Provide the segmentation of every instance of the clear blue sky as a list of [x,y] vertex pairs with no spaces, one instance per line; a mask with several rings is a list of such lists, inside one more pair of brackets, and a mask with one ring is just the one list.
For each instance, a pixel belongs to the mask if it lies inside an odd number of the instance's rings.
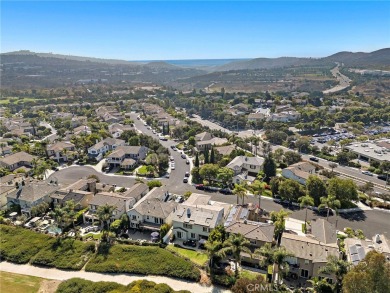
[[285,56],[301,56],[322,57],[344,50],[351,51],[371,51],[390,46],[390,2],[382,1],[376,2],[348,1],[344,2],[330,1],[325,2],[315,1],[297,2],[293,1],[279,2],[266,1],[262,2],[188,2],[138,2],[126,1],[114,2],[92,1],[48,2],[26,1],[1,1],[1,53],[23,49],[39,52],[48,52],[96,57],[132,60],[146,60],[274,57]]

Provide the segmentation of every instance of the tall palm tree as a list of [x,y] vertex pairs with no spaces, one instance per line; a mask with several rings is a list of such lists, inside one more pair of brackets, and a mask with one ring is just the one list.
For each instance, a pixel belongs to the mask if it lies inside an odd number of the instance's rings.
[[250,187],[252,190],[253,194],[257,197],[258,197],[259,203],[258,201],[259,209],[261,208],[261,198],[263,193],[265,189],[264,183],[256,180],[256,181],[253,182]]
[[233,192],[237,197],[237,205],[239,202],[239,198],[241,198],[242,202],[242,206],[244,203],[244,198],[247,197],[247,191],[244,186],[243,184],[235,184],[235,189],[234,187]]
[[333,292],[332,284],[331,286],[329,283],[325,280],[327,279],[321,279],[321,281],[318,277],[314,277],[314,278],[310,280],[306,280],[311,284],[312,287],[310,288],[306,288],[311,292],[318,293]]
[[280,212],[272,211],[270,215],[271,216],[271,220],[274,224],[275,227],[274,234],[275,239],[277,240],[278,246],[280,246],[280,242],[285,228],[285,219],[292,213],[281,208]]
[[243,235],[239,234],[231,234],[231,236],[224,242],[223,246],[224,246],[219,252],[220,256],[224,256],[228,253],[232,253],[235,263],[235,274],[237,278],[239,274],[238,269],[238,264],[240,263],[241,259],[241,252],[245,252],[249,254],[253,254],[252,253],[249,248],[250,242]]
[[[269,265],[273,264],[275,269],[272,272],[278,272],[278,276],[277,283],[280,284],[281,278],[281,272],[288,272],[288,265],[287,258],[295,255],[287,251],[285,247],[272,247],[271,243],[266,243],[265,245],[255,250],[254,254],[260,255],[263,257],[261,261],[261,265]],[[272,281],[274,281],[275,274],[273,273]]]
[[327,208],[327,219],[328,221],[330,209],[335,209],[337,212],[337,209],[339,209],[341,205],[341,203],[336,197],[336,196],[330,194],[326,197],[320,197],[321,203],[318,208],[320,209],[325,208]]
[[115,209],[115,207],[107,204],[106,205],[100,206],[97,210],[97,215],[99,220],[103,225],[103,237],[101,237],[105,240],[107,240],[107,235],[109,228],[109,222]]
[[308,206],[314,206],[314,200],[310,195],[306,194],[306,195],[299,198],[300,206],[300,208],[305,208],[306,212],[305,213],[305,233],[307,230],[307,214]]
[[337,292],[341,292],[342,285],[342,281],[345,274],[347,273],[350,266],[350,263],[338,258],[337,256],[331,255],[329,256],[328,256],[326,265],[320,268],[319,273],[332,274],[336,275],[336,285],[335,287]]
[[217,241],[211,242],[212,241],[207,241],[205,245],[209,259],[209,267],[211,272],[213,267],[215,257],[220,256],[220,251],[222,248],[223,247],[221,242]]
[[58,224],[60,228],[63,228],[63,221],[65,216],[65,212],[64,211],[61,207],[57,206],[53,211],[52,213],[54,218]]

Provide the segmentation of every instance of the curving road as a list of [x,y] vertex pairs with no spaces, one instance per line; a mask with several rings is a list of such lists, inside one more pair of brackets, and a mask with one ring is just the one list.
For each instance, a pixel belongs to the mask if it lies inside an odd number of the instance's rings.
[[331,70],[332,75],[338,80],[339,84],[327,90],[324,90],[323,93],[326,94],[337,92],[342,90],[350,86],[351,80],[346,76],[340,73],[339,68],[340,68],[340,64],[336,62],[337,66]]

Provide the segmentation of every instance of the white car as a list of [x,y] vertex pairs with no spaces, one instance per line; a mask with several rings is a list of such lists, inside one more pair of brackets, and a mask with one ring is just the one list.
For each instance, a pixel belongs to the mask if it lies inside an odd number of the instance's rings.
[[374,176],[372,175],[374,174],[368,171],[362,171],[362,174],[370,176]]
[[175,165],[173,163],[171,166],[171,170],[175,170]]

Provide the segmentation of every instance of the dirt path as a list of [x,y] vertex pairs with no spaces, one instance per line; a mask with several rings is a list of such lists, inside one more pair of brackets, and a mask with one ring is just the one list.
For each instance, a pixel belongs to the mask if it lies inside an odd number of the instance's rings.
[[38,291],[38,293],[55,293],[59,285],[62,281],[56,280],[43,280],[41,283],[40,287]]
[[[21,265],[6,262],[0,262],[0,270],[7,272],[27,275],[39,277],[52,280],[57,280],[61,281],[77,277],[96,282],[101,281],[107,281],[114,282],[126,285],[134,281],[144,279],[158,283],[164,283],[176,290],[188,290],[197,293],[226,293],[231,291],[222,289],[213,286],[207,287],[202,286],[198,283],[165,277],[157,276],[144,276],[125,274],[104,274],[81,271],[65,271],[52,268],[44,268],[28,265],[29,264]],[[48,285],[42,284],[40,289],[49,288]],[[54,291],[38,291],[41,293],[50,293]]]

